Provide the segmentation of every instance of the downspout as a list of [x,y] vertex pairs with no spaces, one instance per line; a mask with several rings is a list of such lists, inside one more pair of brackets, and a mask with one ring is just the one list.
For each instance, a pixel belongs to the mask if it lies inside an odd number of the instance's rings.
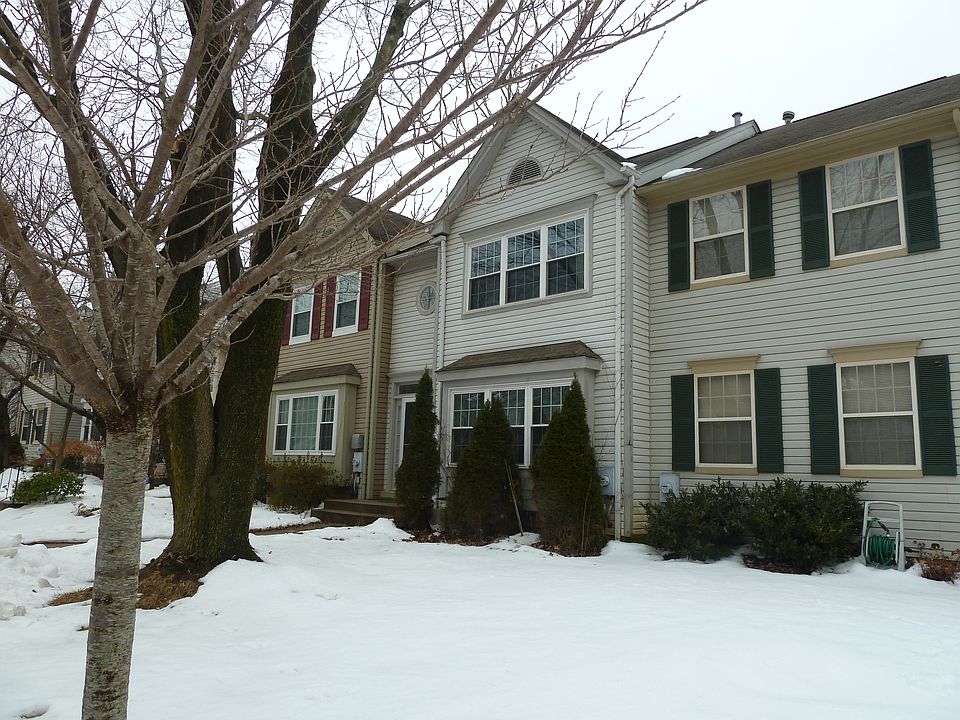
[[445,326],[447,241],[447,234],[443,233],[436,236],[439,240],[439,244],[437,268],[437,302],[435,336],[436,345],[435,349],[434,386],[434,403],[437,416],[439,420],[437,431],[439,444],[441,448],[441,489],[437,492],[446,494],[446,467],[443,461],[443,436],[444,432],[443,395],[441,384],[436,374],[444,365]]
[[373,312],[368,324],[370,347],[367,394],[367,413],[364,444],[364,458],[360,497],[364,499],[370,499],[375,462],[376,432],[376,421],[379,415],[379,408],[374,405],[379,402],[380,370],[379,366],[383,340],[380,331],[383,312],[383,278],[382,257],[372,264],[373,281],[371,290],[374,294]]
[[624,274],[623,262],[625,242],[627,235],[624,226],[624,207],[626,195],[634,188],[634,176],[628,169],[623,168],[626,182],[616,195],[615,290],[616,319],[615,324],[615,373],[614,414],[615,418],[614,495],[614,538],[619,539],[623,533],[624,447],[623,449],[624,399],[625,394],[623,353],[624,343],[624,294],[623,290]]

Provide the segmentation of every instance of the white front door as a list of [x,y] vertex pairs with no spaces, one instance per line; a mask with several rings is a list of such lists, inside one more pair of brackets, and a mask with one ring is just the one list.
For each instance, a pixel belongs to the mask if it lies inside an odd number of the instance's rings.
[[393,480],[391,489],[395,490],[395,480],[396,472],[402,462],[405,451],[410,444],[412,411],[415,397],[411,396],[402,396],[396,399],[395,416],[395,434],[393,440],[394,451]]

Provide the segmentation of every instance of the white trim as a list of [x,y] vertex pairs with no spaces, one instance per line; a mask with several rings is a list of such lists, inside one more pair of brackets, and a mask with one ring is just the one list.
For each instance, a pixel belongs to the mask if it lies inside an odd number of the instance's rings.
[[[749,250],[747,192],[745,185],[689,198],[688,203],[688,229],[690,241],[690,280],[691,288],[700,284],[713,282],[719,279],[749,278],[750,263]],[[740,232],[742,236],[744,260],[744,270],[740,272],[724,273],[701,278],[696,278],[695,247],[697,243],[727,237],[738,234],[736,231],[717,233],[696,239],[694,232],[693,215],[694,204],[698,201],[707,198],[740,191],[743,201],[741,212],[742,218],[742,228]]]
[[[273,422],[273,427],[270,446],[272,455],[295,456],[331,456],[336,455],[337,441],[337,427],[340,416],[340,405],[339,390],[330,390],[296,393],[289,393],[276,396],[274,405]],[[276,438],[279,416],[279,405],[282,400],[289,400],[288,413],[292,413],[292,399],[314,397],[318,398],[316,425],[314,443],[315,450],[276,450]],[[333,396],[334,400],[334,415],[330,450],[319,450],[319,440],[321,424],[320,419],[323,407],[323,397]],[[288,417],[285,447],[289,448],[291,438],[289,416]]]
[[[755,375],[753,370],[743,370],[694,374],[694,392],[695,466],[700,467],[742,469],[746,468],[757,469],[756,412]],[[702,461],[700,456],[699,427],[701,420],[699,413],[699,379],[709,377],[741,376],[739,375],[749,375],[750,385],[751,416],[747,418],[742,416],[718,418],[703,418],[702,422],[741,422],[749,419],[751,428],[750,433],[752,462],[748,465],[741,463],[728,463],[706,462]]]
[[454,396],[464,394],[482,394],[484,403],[491,401],[493,392],[516,390],[524,390],[524,455],[523,462],[517,464],[519,468],[528,468],[532,460],[532,427],[546,427],[542,425],[534,426],[532,422],[533,412],[533,390],[558,387],[569,388],[572,384],[571,377],[566,377],[522,383],[510,382],[498,383],[494,381],[478,386],[460,386],[446,389],[447,405],[443,436],[447,441],[444,457],[445,464],[450,467],[457,467],[451,459],[452,445],[452,433],[454,429],[468,429],[462,426],[453,426]]
[[[310,341],[312,337],[313,317],[313,313],[315,302],[314,295],[315,289],[311,287],[302,292],[291,299],[288,344],[291,345],[304,343]],[[294,327],[296,315],[308,314],[307,330],[305,334],[301,335],[294,335]],[[309,308],[305,311],[296,312],[295,307],[297,299],[309,296]]]
[[[824,167],[826,200],[827,206],[828,243],[831,263],[837,260],[846,260],[850,258],[865,257],[888,252],[899,248],[906,249],[906,231],[899,148],[895,147],[861,155],[829,164]],[[832,201],[830,174],[830,169],[853,162],[872,157],[876,158],[887,153],[893,153],[895,166],[896,196],[885,198],[879,200],[842,207],[834,211]],[[864,251],[836,254],[834,231],[834,212],[840,213],[860,208],[884,204],[895,201],[898,205],[898,218],[901,243]]]
[[[360,299],[362,292],[362,271],[358,270],[340,274],[336,276],[336,280],[334,296],[333,308],[327,311],[333,311],[333,325],[332,336],[336,337],[357,332],[360,318]],[[340,289],[341,280],[352,276],[356,276],[357,280],[356,290],[357,294],[355,300],[350,302],[356,302],[356,310],[353,324],[340,327],[337,326],[337,312],[339,305],[348,303],[340,303],[341,287]]]
[[[904,357],[891,359],[855,361],[835,364],[839,434],[840,467],[842,471],[852,471],[869,473],[871,471],[922,471],[916,375],[914,357]],[[846,463],[844,420],[845,415],[851,417],[889,417],[913,415],[915,465],[886,465],[882,464],[868,465],[855,465]],[[902,411],[862,413],[845,413],[843,406],[843,393],[841,371],[843,367],[889,365],[907,362],[909,369],[912,411]]]
[[[464,281],[462,290],[463,316],[554,301],[559,298],[578,297],[591,293],[592,241],[592,210],[590,206],[564,214],[555,214],[540,221],[516,225],[513,229],[473,240],[465,245],[464,260]],[[584,266],[583,288],[551,294],[547,293],[547,269],[550,262],[555,262],[564,258],[548,258],[549,228],[572,221],[583,220]],[[507,275],[509,271],[532,266],[534,264],[507,269],[508,238],[535,231],[540,232],[539,273],[539,288],[537,297],[507,303]],[[495,275],[499,276],[499,296],[496,304],[478,308],[470,308],[470,288],[472,280]],[[472,250],[478,247],[498,242],[500,263],[498,272],[472,277],[471,272]],[[564,257],[577,257],[575,253]]]

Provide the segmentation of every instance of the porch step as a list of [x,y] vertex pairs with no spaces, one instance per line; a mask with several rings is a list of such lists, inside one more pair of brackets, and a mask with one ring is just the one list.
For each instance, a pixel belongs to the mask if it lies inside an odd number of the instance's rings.
[[324,509],[315,509],[311,512],[312,516],[330,525],[349,526],[358,526],[367,525],[382,517],[394,519],[397,509],[396,503],[386,501],[364,500],[328,499],[324,504]]

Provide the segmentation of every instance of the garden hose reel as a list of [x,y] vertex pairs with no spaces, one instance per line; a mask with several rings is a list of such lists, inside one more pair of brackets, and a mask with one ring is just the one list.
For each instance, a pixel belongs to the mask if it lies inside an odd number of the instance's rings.
[[[876,567],[895,567],[900,571],[905,570],[903,505],[899,503],[880,501],[865,501],[861,539],[861,555],[865,565]],[[899,523],[898,530],[893,534],[880,518],[871,514],[871,510],[881,506],[896,510]]]

